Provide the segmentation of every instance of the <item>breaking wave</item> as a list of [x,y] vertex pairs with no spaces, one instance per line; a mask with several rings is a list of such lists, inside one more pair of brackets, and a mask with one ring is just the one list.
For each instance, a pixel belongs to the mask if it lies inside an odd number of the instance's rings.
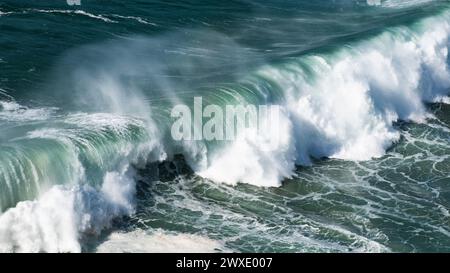
[[[167,69],[162,62],[144,58],[148,47],[165,47],[164,42],[143,38],[131,38],[116,45],[112,43],[81,49],[95,55],[102,49],[109,48],[103,57],[82,60],[80,68],[73,72],[71,78],[77,103],[85,103],[97,110],[59,115],[56,108],[35,108],[22,106],[12,100],[0,102],[0,121],[8,123],[26,122],[25,135],[10,138],[0,145],[0,211],[0,252],[77,252],[83,250],[80,242],[85,234],[97,234],[110,225],[113,218],[134,213],[134,169],[145,166],[146,162],[165,160],[181,153],[196,173],[213,181],[235,184],[241,182],[261,186],[279,186],[282,180],[293,175],[296,164],[311,165],[314,158],[330,157],[357,161],[380,157],[401,135],[392,125],[397,119],[421,123],[432,117],[425,107],[424,102],[446,102],[450,84],[448,65],[448,55],[450,28],[450,12],[446,11],[438,16],[426,19],[407,27],[393,27],[374,37],[351,43],[329,52],[308,54],[280,62],[263,65],[242,76],[239,64],[232,68],[236,71],[229,81],[236,81],[224,87],[199,93],[209,102],[221,105],[238,103],[279,104],[283,109],[280,131],[266,133],[255,137],[244,132],[234,142],[223,144],[199,142],[175,143],[169,136],[167,112],[175,104],[186,100],[180,88],[189,84],[189,79],[181,85],[159,74]],[[219,50],[242,57],[248,54],[231,40],[220,35],[208,35],[210,44],[218,41],[227,46]],[[165,104],[157,101],[159,93],[141,89],[142,83],[134,81],[150,74],[152,82],[143,82],[160,88],[171,95]],[[195,50],[188,54],[208,56],[208,62],[227,61],[211,51]],[[267,147],[267,142],[275,133],[282,137],[278,147]],[[180,67],[180,78],[193,69],[189,62],[185,67]],[[94,19],[111,20],[95,15]],[[38,124],[46,120],[45,128]]]

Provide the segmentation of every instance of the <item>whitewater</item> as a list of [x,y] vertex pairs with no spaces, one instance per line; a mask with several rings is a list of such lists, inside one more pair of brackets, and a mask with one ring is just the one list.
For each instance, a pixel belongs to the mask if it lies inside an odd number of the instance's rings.
[[[431,197],[446,198],[445,183],[450,172],[448,158],[449,145],[448,110],[450,84],[449,57],[450,33],[450,8],[445,1],[424,16],[416,16],[417,9],[434,1],[382,1],[378,3],[349,4],[366,12],[402,12],[414,18],[403,19],[377,29],[362,29],[356,32],[343,21],[342,28],[349,28],[349,34],[336,39],[333,46],[319,44],[323,40],[311,41],[306,48],[296,49],[293,44],[262,47],[257,50],[244,43],[241,36],[210,29],[188,27],[155,34],[131,33],[66,49],[56,61],[50,61],[47,75],[35,89],[40,95],[33,98],[32,89],[17,95],[14,86],[0,86],[0,198],[0,252],[70,252],[93,251],[173,251],[165,246],[171,241],[180,241],[180,248],[186,251],[352,251],[365,252],[396,251],[390,240],[405,242],[401,235],[389,235],[378,222],[384,216],[396,222],[417,222],[420,212],[410,214],[394,206],[392,210],[384,211],[393,202],[418,209],[429,206],[445,217],[441,220],[431,212],[428,224],[410,230],[426,230],[429,242],[443,237],[450,241],[448,226],[448,198],[438,202]],[[195,94],[211,104],[280,105],[282,109],[279,131],[267,131],[256,136],[245,130],[232,142],[176,141],[170,137],[170,109],[175,105],[190,102]],[[125,20],[146,28],[162,25],[151,18],[113,13],[56,8],[1,6],[0,21],[13,16],[69,16],[70,21],[82,16],[94,24],[119,25]],[[416,184],[397,187],[398,175],[408,176],[405,180]],[[12,79],[21,72],[5,69],[1,76]],[[421,251],[421,243],[404,243],[412,247],[400,250]],[[267,142],[276,135],[280,138],[280,145],[272,148]],[[329,215],[324,212],[328,202],[339,210]],[[418,175],[411,166],[419,162],[427,166],[420,166]],[[104,243],[96,240],[105,234],[110,237]],[[273,242],[274,248],[265,247],[263,241]],[[424,196],[414,192],[424,185]],[[346,210],[356,211],[348,217],[342,215]],[[348,169],[348,174],[338,174],[338,169]],[[430,189],[430,183],[440,183],[439,187]],[[337,224],[342,217],[349,226]],[[186,220],[178,214],[186,209]],[[335,194],[343,194],[335,199],[326,199]],[[149,241],[136,247],[135,241]],[[324,214],[326,221],[315,216]]]

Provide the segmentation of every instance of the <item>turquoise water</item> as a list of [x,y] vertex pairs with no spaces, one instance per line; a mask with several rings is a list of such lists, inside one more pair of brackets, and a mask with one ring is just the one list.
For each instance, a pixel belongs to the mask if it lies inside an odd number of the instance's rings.
[[[450,252],[450,160],[450,110],[449,105],[450,76],[448,51],[450,43],[450,4],[446,1],[327,1],[267,1],[245,0],[220,2],[214,1],[82,1],[73,7],[64,1],[2,1],[0,5],[0,241],[0,252],[173,251],[170,245],[179,243],[177,251],[192,251],[195,243],[204,251],[268,252]],[[223,142],[192,141],[178,142],[170,138],[171,108],[180,102],[192,106],[194,97],[203,97],[204,104],[229,105],[280,105],[283,110],[281,129],[276,132],[268,131],[257,137]],[[271,148],[264,145],[275,133],[282,136],[281,147]]]

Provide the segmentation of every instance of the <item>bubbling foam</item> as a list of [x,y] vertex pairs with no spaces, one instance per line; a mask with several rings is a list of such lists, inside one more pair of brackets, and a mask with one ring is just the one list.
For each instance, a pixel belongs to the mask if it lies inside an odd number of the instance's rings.
[[[266,83],[283,92],[285,101],[282,105],[288,114],[284,118],[286,125],[277,133],[286,137],[279,149],[265,152],[257,137],[243,137],[226,148],[210,156],[210,166],[199,174],[213,180],[230,183],[243,182],[260,186],[279,186],[283,178],[291,176],[295,163],[303,165],[311,164],[311,158],[329,157],[350,160],[367,160],[384,155],[386,149],[399,139],[400,134],[393,126],[394,121],[400,120],[424,122],[433,116],[427,112],[423,102],[445,102],[450,88],[450,75],[447,64],[450,28],[450,13],[446,12],[437,18],[427,19],[411,27],[397,27],[371,39],[350,46],[330,54],[309,55],[279,66],[266,66],[259,70],[254,85],[263,89]],[[267,132],[258,138],[270,138],[273,132]]]
[[0,216],[0,252],[78,252],[82,250],[79,240],[84,234],[98,234],[104,229],[110,226],[112,219],[124,215],[128,215],[134,212],[134,197],[135,189],[134,180],[128,177],[124,169],[123,173],[111,172],[106,174],[100,191],[88,185],[64,186],[54,186],[37,200],[19,202],[17,206],[7,211]]
[[105,242],[104,242],[97,247],[96,252],[101,253],[105,252],[110,253],[136,252],[143,253],[207,253],[217,252],[225,250],[225,248],[221,242],[210,239],[206,237],[192,234],[169,234],[159,230],[153,233],[149,233],[142,231],[135,231],[128,233],[112,233]]

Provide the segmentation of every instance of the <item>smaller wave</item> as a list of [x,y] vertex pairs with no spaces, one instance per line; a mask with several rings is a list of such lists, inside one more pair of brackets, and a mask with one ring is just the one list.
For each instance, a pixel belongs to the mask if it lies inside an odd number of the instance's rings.
[[140,17],[134,16],[125,16],[116,14],[112,14],[108,16],[122,19],[129,19],[134,20],[140,23],[154,26],[158,26],[156,25],[158,24],[150,22]]
[[84,113],[77,113],[69,116],[65,118],[65,123],[75,125],[83,128],[83,130],[89,130],[96,131],[100,132],[106,129],[118,135],[123,136],[129,133],[127,129],[131,126],[138,128],[144,128],[146,124],[142,120],[135,118],[124,116],[108,114],[109,113],[94,113],[90,114]]
[[109,23],[117,23],[119,22],[110,19],[102,15],[99,15],[86,12],[82,10],[54,10],[36,9],[35,9],[30,10],[34,12],[47,13],[52,13],[69,14],[73,14],[80,15],[99,20]]
[[[0,101],[0,121],[36,121],[45,120],[49,118],[58,108],[53,107],[47,108],[29,108],[21,105],[13,101]],[[0,95],[4,95],[3,94],[0,89]]]
[[367,0],[367,4],[370,6],[379,6],[389,8],[402,8],[414,6],[423,4],[428,3],[433,1],[435,0]]
[[107,241],[98,246],[96,252],[103,253],[124,253],[122,252],[139,253],[207,253],[220,252],[225,249],[221,242],[202,236],[190,234],[171,234],[161,231],[149,234],[144,231],[132,231],[134,232],[124,233],[117,232],[110,235]]

